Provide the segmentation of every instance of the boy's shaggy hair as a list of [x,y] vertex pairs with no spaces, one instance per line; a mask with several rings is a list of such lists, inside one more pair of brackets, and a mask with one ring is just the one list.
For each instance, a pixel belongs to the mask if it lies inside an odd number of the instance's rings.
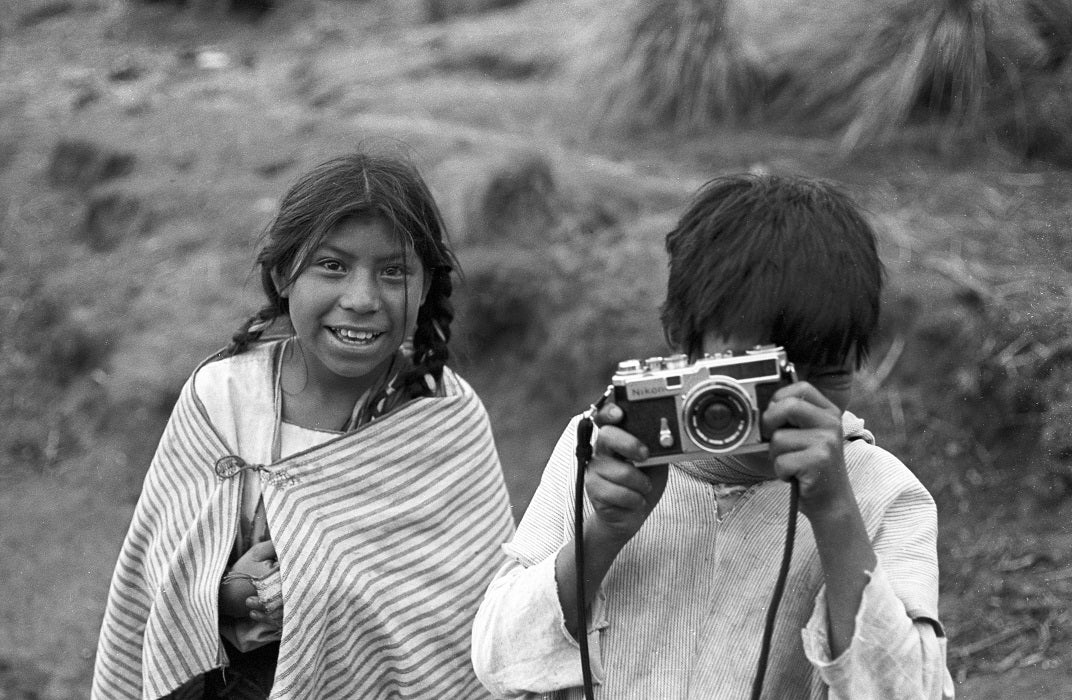
[[792,362],[813,366],[841,364],[852,355],[856,368],[866,359],[878,317],[884,270],[878,257],[875,233],[854,202],[836,186],[819,180],[773,176],[741,175],[715,178],[704,185],[666,239],[670,267],[667,296],[662,308],[662,323],[669,343],[694,358],[701,354],[703,335],[710,328],[726,335],[753,337],[783,346]]

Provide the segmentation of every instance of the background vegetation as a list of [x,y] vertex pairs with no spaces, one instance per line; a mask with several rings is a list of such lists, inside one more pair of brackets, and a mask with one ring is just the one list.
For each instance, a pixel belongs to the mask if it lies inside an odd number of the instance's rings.
[[487,399],[518,516],[523,512],[551,446],[568,417],[597,397],[617,360],[665,352],[656,312],[665,279],[661,239],[693,189],[714,174],[745,170],[809,174],[839,180],[866,206],[878,228],[890,280],[879,344],[860,380],[854,409],[930,488],[940,507],[943,615],[961,698],[1058,697],[1070,682],[1072,423],[1070,308],[1072,227],[1072,4],[1067,0],[834,0],[731,2],[672,0],[288,0],[0,0],[0,586],[0,698],[84,698],[108,579],[152,450],[183,380],[259,303],[249,267],[257,236],[292,177],[327,156],[363,145],[407,152],[427,174],[447,215],[467,275],[458,297],[457,364]]

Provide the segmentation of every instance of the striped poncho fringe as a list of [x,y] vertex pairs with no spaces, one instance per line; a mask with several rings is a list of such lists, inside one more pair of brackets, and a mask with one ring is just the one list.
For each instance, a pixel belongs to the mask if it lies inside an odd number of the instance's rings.
[[[419,399],[359,430],[270,465],[252,465],[251,470],[263,472],[263,496],[282,576],[284,621],[272,698],[486,698],[469,665],[472,618],[490,579],[503,560],[498,546],[512,535],[513,526],[501,471],[484,406],[466,383],[448,369],[444,373],[445,397]],[[116,566],[98,646],[92,697],[103,699],[164,697],[225,662],[219,637],[218,586],[236,536],[241,479],[216,475],[217,460],[233,454],[196,398],[192,380],[186,384],[158,447]]]

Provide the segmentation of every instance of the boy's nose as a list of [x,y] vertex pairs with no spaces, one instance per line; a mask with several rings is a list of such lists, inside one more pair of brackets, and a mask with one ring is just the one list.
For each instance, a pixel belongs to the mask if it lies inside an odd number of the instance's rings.
[[380,309],[382,305],[382,301],[378,286],[375,281],[368,275],[355,275],[348,283],[340,295],[339,302],[340,306],[346,309],[364,313],[374,312]]

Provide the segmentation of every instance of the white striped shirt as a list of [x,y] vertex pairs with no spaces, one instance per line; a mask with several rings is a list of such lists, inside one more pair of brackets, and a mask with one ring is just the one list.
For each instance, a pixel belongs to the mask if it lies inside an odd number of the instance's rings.
[[[589,623],[589,642],[598,699],[748,698],[756,669],[765,617],[781,559],[789,501],[789,485],[772,480],[749,487],[721,519],[716,508],[718,484],[672,467],[665,493],[641,529],[620,552],[599,589]],[[952,696],[952,683],[945,666],[945,639],[936,635],[938,578],[935,507],[928,492],[899,460],[876,446],[858,418],[845,414],[845,435],[856,439],[845,444],[846,467],[879,562],[866,587],[850,649],[835,660],[829,659],[821,567],[810,524],[799,516],[792,564],[774,633],[763,698],[818,698],[939,698]],[[491,585],[474,623],[474,663],[481,680],[500,697],[582,698],[579,646],[566,630],[555,583],[554,561],[559,550],[573,538],[574,420],[560,439],[514,539],[503,547],[512,558]]]

